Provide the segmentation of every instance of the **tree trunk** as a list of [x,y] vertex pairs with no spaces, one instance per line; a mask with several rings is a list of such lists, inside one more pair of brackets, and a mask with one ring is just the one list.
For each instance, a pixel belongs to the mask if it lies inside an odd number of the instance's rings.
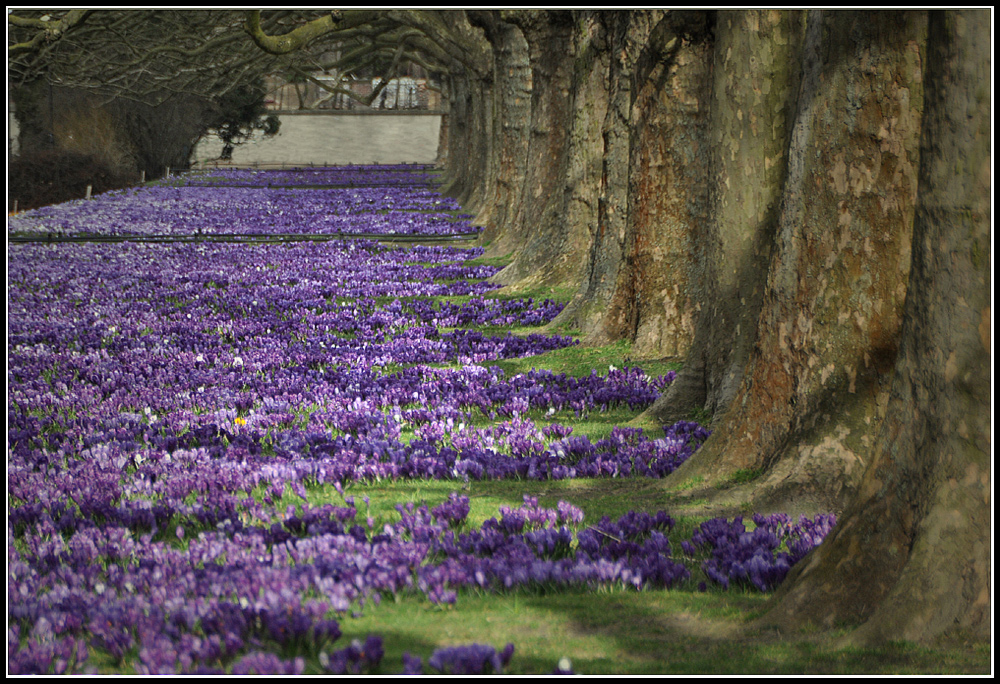
[[620,274],[604,325],[612,335],[633,341],[633,353],[640,358],[685,358],[694,334],[699,285],[699,243],[704,239],[709,215],[708,199],[710,147],[707,138],[711,96],[711,13],[671,11],[653,32],[639,58],[633,79],[630,131],[629,199],[624,271]]
[[435,168],[441,169],[445,171],[451,167],[449,160],[449,146],[450,134],[449,132],[450,112],[444,111],[441,115],[438,139],[438,144],[437,155],[435,161]]
[[601,18],[607,34],[606,49],[610,52],[606,107],[602,130],[603,145],[602,168],[598,195],[596,231],[592,233],[585,275],[579,291],[553,324],[574,323],[578,325],[588,344],[604,344],[615,338],[604,327],[605,315],[622,269],[627,237],[629,161],[630,154],[629,133],[632,98],[632,72],[639,53],[652,30],[653,19],[661,17],[662,13],[616,11],[603,13]]
[[684,368],[666,393],[649,412],[665,424],[692,417],[693,412],[705,409],[711,415],[729,404],[736,392],[757,336],[757,326],[785,174],[792,109],[798,84],[803,24],[802,12],[743,10],[716,13],[711,115],[707,146],[711,155],[710,210],[695,256],[702,268],[700,298],[693,307],[699,316]]
[[441,192],[457,199],[469,212],[475,212],[486,184],[485,180],[488,172],[487,162],[490,156],[492,130],[489,105],[491,97],[490,83],[463,73],[451,76],[449,90],[450,98],[448,118],[448,143],[449,167]]
[[461,75],[451,74],[441,78],[445,84],[443,96],[447,96],[446,104],[448,124],[446,128],[447,141],[445,146],[447,150],[448,164],[442,177],[441,192],[454,197],[460,196],[464,190],[465,177],[461,170],[468,160],[468,99],[467,95],[468,83]]
[[449,145],[450,141],[450,104],[449,89],[450,81],[446,77],[440,80],[441,86],[439,108],[442,112],[439,125],[437,154],[435,161],[435,167],[443,172],[441,176],[442,180],[450,178],[449,170],[451,169]]
[[530,277],[559,257],[563,241],[560,237],[566,225],[563,210],[563,191],[568,159],[568,144],[572,107],[573,25],[571,12],[565,11],[516,11],[509,14],[509,19],[520,28],[527,43],[531,70],[531,107],[530,134],[519,216],[509,223],[489,249],[490,254],[514,254],[514,261],[493,279],[508,286]]
[[475,221],[484,227],[481,240],[487,247],[521,220],[521,196],[527,163],[531,109],[531,72],[527,44],[520,30],[515,26],[501,20],[497,11],[470,11],[470,20],[483,29],[493,49],[494,63],[494,82],[492,110],[493,130],[497,132],[497,138],[491,152],[485,198]]
[[592,236],[586,278],[575,298],[554,323],[573,322],[581,328],[587,344],[603,344],[622,338],[635,342],[637,354],[646,357],[683,356],[693,333],[695,312],[697,230],[703,230],[707,212],[708,144],[704,138],[710,98],[711,13],[671,11],[627,12],[603,12],[609,38],[608,106],[603,128],[604,150],[597,229]]
[[802,75],[780,211],[755,346],[738,391],[725,412],[713,424],[715,433],[694,458],[674,475],[674,481],[699,475],[714,484],[736,473],[762,475],[744,490],[730,490],[720,498],[786,510],[840,510],[861,479],[887,392],[884,383],[894,360],[902,319],[916,191],[919,131],[922,103],[922,52],[926,37],[926,16],[920,12],[809,12],[805,34]]
[[27,157],[30,153],[55,148],[54,123],[54,105],[52,101],[53,89],[47,82],[41,79],[36,79],[22,84],[8,91],[15,105],[15,117],[18,123],[19,137],[18,144],[19,154]]
[[607,12],[581,11],[578,15],[575,49],[573,104],[573,117],[569,140],[568,158],[563,201],[564,230],[560,233],[561,253],[552,259],[550,271],[546,274],[550,282],[561,283],[570,288],[578,288],[583,279],[598,224],[598,211],[605,146],[602,131],[608,108],[608,87],[607,78],[610,59],[605,22]]
[[489,162],[494,156],[494,150],[497,140],[495,134],[492,102],[495,83],[491,80],[477,79],[472,82],[473,92],[471,118],[473,129],[471,136],[472,144],[466,167],[461,170],[467,177],[468,191],[459,198],[465,209],[472,213],[478,213],[485,204],[488,193],[492,169]]
[[844,621],[865,622],[849,639],[861,643],[903,639],[923,642],[953,631],[985,639],[990,636],[991,476],[991,156],[991,43],[989,11],[931,12],[928,45],[925,109],[920,154],[919,195],[904,323],[888,409],[859,492],[829,538],[797,566],[777,596],[766,621],[789,627],[811,624],[829,627]]

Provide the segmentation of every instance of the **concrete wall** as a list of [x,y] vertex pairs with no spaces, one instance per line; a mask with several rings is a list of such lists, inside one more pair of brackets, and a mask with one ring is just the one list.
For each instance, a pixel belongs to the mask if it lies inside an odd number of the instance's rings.
[[[441,116],[437,114],[378,114],[282,113],[280,132],[270,140],[261,137],[247,144],[236,146],[232,162],[237,165],[279,163],[312,165],[362,163],[432,163],[436,160]],[[209,162],[218,158],[223,145],[215,138],[204,138],[196,148],[192,160],[197,163]]]

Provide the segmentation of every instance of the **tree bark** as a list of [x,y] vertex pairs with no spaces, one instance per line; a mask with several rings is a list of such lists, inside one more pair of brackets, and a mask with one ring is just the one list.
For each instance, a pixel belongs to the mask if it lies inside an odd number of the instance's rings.
[[496,255],[514,254],[514,261],[493,279],[500,284],[510,285],[531,277],[540,269],[544,271],[553,258],[558,259],[563,242],[560,237],[566,225],[563,213],[563,191],[567,168],[573,85],[573,29],[572,14],[567,11],[519,11],[502,14],[520,28],[527,43],[531,72],[530,133],[523,184],[515,216],[489,247],[488,253]]
[[705,236],[708,217],[710,149],[707,138],[711,98],[712,13],[673,11],[654,29],[636,66],[633,82],[630,129],[629,200],[624,272],[620,274],[605,323],[610,334],[633,341],[633,354],[640,358],[686,358],[694,333],[700,279],[699,245]]
[[[440,125],[439,129],[437,155],[435,161],[435,167],[446,172],[452,166],[449,162],[450,120],[450,112],[446,110],[441,113]],[[443,96],[441,101],[446,102]]]
[[491,103],[494,84],[492,62],[492,50],[481,30],[471,25],[465,12],[447,12],[438,17],[422,17],[463,42],[463,50],[470,56],[466,61],[478,65],[473,69],[458,62],[453,63],[451,73],[445,78],[448,97],[448,108],[444,124],[447,140],[444,146],[448,161],[442,184],[442,192],[458,199],[468,211],[475,213],[483,204],[490,172],[489,163],[494,145],[492,110]]
[[562,283],[571,288],[577,287],[582,282],[598,224],[598,212],[605,147],[602,131],[608,108],[608,87],[607,78],[610,58],[605,20],[609,13],[596,11],[577,12],[577,30],[575,34],[575,53],[572,127],[570,132],[567,167],[563,197],[564,228],[560,233],[561,253],[551,258],[549,271],[543,273],[549,282]]
[[498,140],[495,133],[492,101],[496,83],[491,79],[474,79],[470,85],[472,94],[470,123],[473,129],[470,136],[471,143],[466,165],[456,170],[465,176],[466,191],[459,199],[465,209],[471,213],[478,213],[486,203],[489,190],[489,184],[493,171],[489,161],[495,157],[494,150]]
[[488,162],[492,145],[492,122],[489,104],[492,97],[491,84],[481,79],[471,78],[465,71],[452,75],[449,82],[448,137],[447,145],[449,164],[442,186],[442,192],[457,199],[470,212],[477,212],[488,174]]
[[693,335],[696,304],[698,231],[703,231],[708,208],[708,150],[706,134],[710,99],[711,13],[674,11],[623,12],[602,12],[608,38],[609,61],[607,107],[603,128],[603,164],[596,227],[593,231],[585,278],[578,293],[554,323],[574,323],[582,330],[585,344],[601,345],[620,338],[634,342],[636,354],[645,357],[683,356]]
[[709,211],[695,255],[702,267],[698,297],[693,307],[698,317],[686,364],[666,394],[657,401],[649,413],[665,424],[692,417],[693,412],[704,410],[711,416],[729,404],[736,392],[757,336],[757,329],[785,174],[793,105],[799,81],[803,20],[802,12],[745,10],[718,12],[715,23],[715,47],[713,61],[711,115],[707,145],[711,155]]
[[662,13],[615,11],[603,13],[601,18],[607,35],[606,48],[609,53],[605,115],[601,132],[603,142],[602,167],[596,207],[596,230],[591,233],[586,269],[579,291],[552,324],[575,323],[585,337],[585,344],[604,344],[614,338],[604,327],[604,318],[622,269],[627,237],[629,162],[630,150],[630,124],[632,97],[632,71],[641,50],[652,29],[654,19],[662,17]]
[[521,213],[521,193],[526,172],[531,114],[531,70],[528,53],[528,46],[521,31],[512,24],[502,21],[497,11],[470,11],[470,20],[485,31],[486,38],[493,48],[494,80],[492,111],[493,129],[497,134],[497,140],[491,151],[485,197],[475,221],[484,228],[481,240],[488,246],[523,219]]
[[989,11],[931,12],[929,29],[925,109],[921,141],[918,203],[915,220],[912,261],[902,334],[888,409],[859,492],[829,538],[797,566],[777,596],[766,622],[788,627],[864,621],[849,638],[857,644],[899,639],[925,641],[952,632],[985,639],[990,636],[991,508],[991,194],[991,80]]
[[761,475],[744,490],[729,490],[719,498],[786,510],[840,510],[860,481],[887,396],[886,379],[894,361],[902,318],[916,190],[919,131],[922,103],[922,52],[926,37],[926,17],[922,12],[821,12],[809,12],[803,48],[803,66],[775,240],[754,346],[737,392],[722,415],[713,422],[714,434],[695,458],[674,474],[674,481],[700,476],[713,485],[740,471]]

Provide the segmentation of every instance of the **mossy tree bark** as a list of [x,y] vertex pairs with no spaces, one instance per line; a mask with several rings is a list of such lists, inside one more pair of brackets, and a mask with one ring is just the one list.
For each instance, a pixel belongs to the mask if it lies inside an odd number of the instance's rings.
[[829,538],[797,566],[780,590],[765,621],[787,627],[864,622],[849,638],[860,643],[900,640],[925,641],[953,631],[982,639],[990,636],[991,476],[991,154],[990,13],[982,11],[931,12],[929,30],[924,121],[920,149],[919,195],[914,228],[912,261],[902,334],[887,413],[859,491]]

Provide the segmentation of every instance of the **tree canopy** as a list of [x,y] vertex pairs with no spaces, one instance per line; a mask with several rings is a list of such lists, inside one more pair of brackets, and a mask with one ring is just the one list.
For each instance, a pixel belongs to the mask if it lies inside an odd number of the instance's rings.
[[[383,85],[366,100],[371,102],[405,62],[416,63],[431,72],[446,71],[456,64],[483,73],[488,67],[469,48],[473,39],[453,22],[461,13],[420,11],[184,10],[21,10],[8,13],[8,69],[14,87],[40,78],[57,85],[156,103],[175,93],[219,97],[279,69],[309,77],[318,71],[341,75],[377,69]],[[321,87],[349,95],[356,94],[329,82],[313,80]]]

